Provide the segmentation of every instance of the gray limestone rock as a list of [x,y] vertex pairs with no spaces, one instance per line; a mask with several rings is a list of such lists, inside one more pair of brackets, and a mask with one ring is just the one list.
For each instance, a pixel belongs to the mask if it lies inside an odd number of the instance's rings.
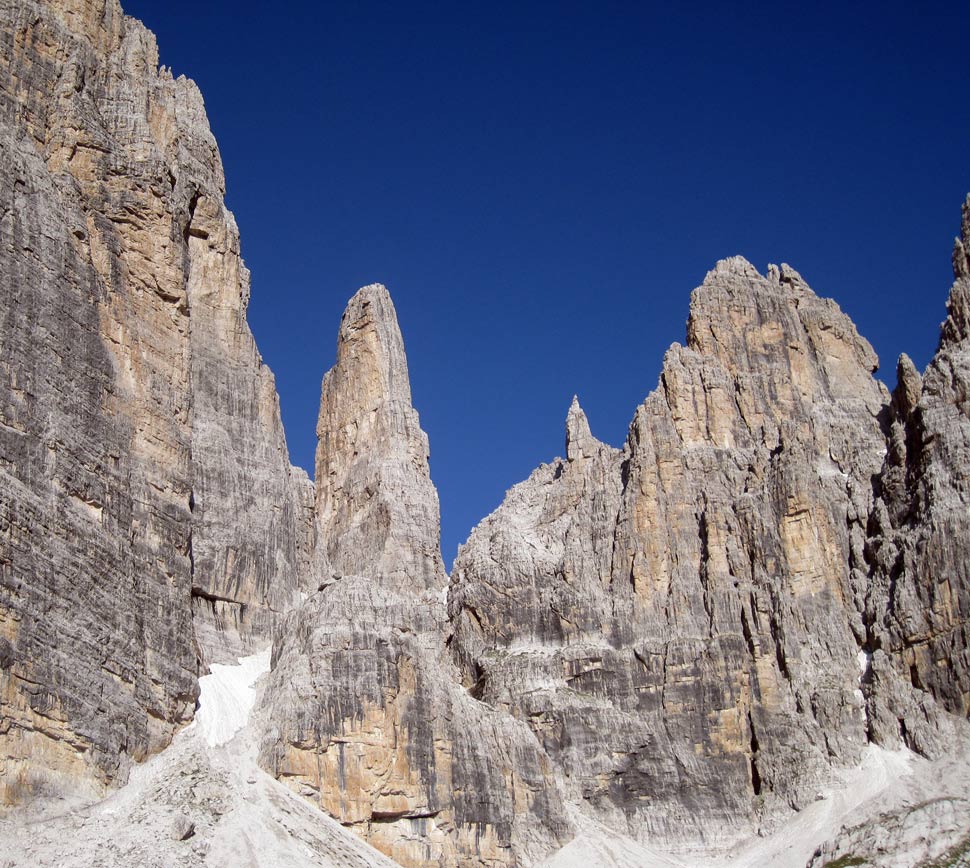
[[316,455],[315,574],[325,579],[326,574],[381,576],[383,582],[418,593],[427,589],[439,591],[447,580],[441,556],[438,500],[428,469],[429,443],[411,403],[410,384],[403,342],[390,296],[381,284],[363,287],[349,302],[341,320],[336,363],[323,379]]
[[173,821],[171,829],[171,835],[174,840],[179,841],[185,841],[194,835],[195,831],[195,825],[193,821],[184,814],[178,814]]
[[262,750],[263,766],[403,865],[529,864],[567,840],[569,829],[546,755],[528,726],[475,700],[461,686],[447,650],[446,577],[440,556],[438,500],[428,472],[428,444],[410,400],[410,387],[400,331],[387,290],[377,285],[363,288],[351,300],[341,323],[335,366],[324,377],[318,430],[315,567],[323,571],[318,592],[286,619],[278,633],[266,699],[272,709]]
[[827,868],[851,866],[862,868],[965,868],[970,865],[970,802],[961,798],[943,797],[883,813],[872,820],[842,831],[835,839],[820,846],[806,868]]
[[542,467],[513,491],[459,551],[450,597],[456,660],[473,695],[529,724],[561,772],[568,794],[594,815],[642,841],[717,840],[753,827],[764,810],[805,804],[830,763],[855,763],[868,735],[858,656],[865,634],[860,612],[866,596],[865,530],[872,499],[870,478],[879,470],[885,450],[879,419],[889,396],[873,378],[876,356],[833,302],[817,298],[797,273],[785,265],[763,278],[743,258],[721,261],[692,296],[687,347],[673,345],[665,359],[660,385],[638,409],[622,453],[595,441],[576,402],[567,419],[567,458]]
[[[46,818],[24,817],[23,812],[0,812],[0,866],[42,868],[196,868],[220,866],[255,868],[395,868],[395,864],[257,768],[249,723],[236,719],[241,726],[228,744],[213,744],[209,737],[221,714],[237,712],[232,699],[239,700],[239,675],[228,668],[202,688],[201,704],[210,714],[199,725],[180,733],[164,751],[148,760],[126,784],[101,801],[67,810],[62,802]],[[215,691],[214,679],[222,682]]]
[[289,466],[272,377],[262,364],[245,321],[249,277],[240,260],[236,224],[222,203],[224,184],[221,164],[196,85],[159,68],[155,39],[140,23],[124,16],[116,0],[0,0],[0,272],[5,294],[0,311],[0,634],[4,646],[0,688],[0,805],[47,792],[93,791],[126,777],[128,765],[158,750],[192,717],[199,664],[268,640],[275,615],[293,602],[309,551],[309,482]]
[[[866,614],[871,646],[886,653],[882,679],[886,687],[873,698],[873,715],[880,738],[901,737],[914,749],[935,754],[948,748],[946,734],[951,722],[942,709],[966,719],[970,711],[970,448],[970,278],[964,262],[954,255],[954,282],[947,304],[947,320],[942,324],[939,349],[921,379],[906,356],[900,359],[897,384],[887,425],[889,446],[886,462],[878,481],[880,496],[874,510],[869,544],[873,585]],[[963,207],[962,235],[956,245],[961,252],[970,242],[970,196]]]
[[[622,450],[597,441],[576,399],[567,414],[565,456],[540,467],[471,533],[449,582],[440,556],[438,499],[428,472],[428,443],[412,404],[404,346],[390,298],[382,285],[366,286],[350,301],[340,326],[336,362],[322,382],[315,484],[289,464],[273,378],[259,356],[245,318],[250,289],[216,147],[196,85],[159,68],[154,37],[112,0],[0,0],[0,501],[0,804],[50,805],[43,796],[93,795],[126,778],[131,763],[159,752],[192,717],[200,669],[274,640],[273,667],[260,709],[261,763],[285,783],[404,865],[530,865],[550,855],[580,827],[612,830],[653,845],[721,846],[812,802],[820,778],[858,761],[867,742],[945,756],[970,712],[970,198],[953,252],[954,283],[938,352],[922,377],[903,355],[892,397],[874,378],[876,355],[834,303],[817,297],[790,266],[769,266],[766,278],[741,256],[719,262],[692,296],[686,343],[669,349],[657,388],[636,411]],[[906,830],[928,827],[958,846],[967,805],[956,797],[892,814],[819,851],[819,858],[848,859],[850,848],[925,855]],[[227,757],[188,790],[194,761],[184,756],[159,785],[170,808],[201,799],[195,845],[168,842],[201,864],[217,827],[242,788]],[[320,856],[374,862],[331,829],[320,839],[307,830],[321,817],[305,807],[298,834]],[[152,849],[129,827],[116,859]],[[273,786],[262,804],[269,813],[297,811]],[[130,817],[157,831],[171,819],[151,819],[140,801]],[[98,850],[95,830],[84,835],[85,853]]]

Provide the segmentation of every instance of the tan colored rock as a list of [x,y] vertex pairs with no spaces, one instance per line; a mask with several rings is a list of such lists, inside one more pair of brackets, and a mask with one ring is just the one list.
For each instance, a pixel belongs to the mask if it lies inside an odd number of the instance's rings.
[[328,567],[340,575],[376,575],[387,583],[416,592],[442,589],[446,580],[441,554],[438,498],[430,479],[428,464],[429,444],[411,404],[410,385],[404,347],[391,299],[383,285],[364,286],[349,302],[341,321],[336,364],[324,377],[317,433],[316,478],[316,567],[323,580]]
[[438,502],[428,471],[427,440],[412,406],[403,343],[389,296],[381,285],[363,288],[350,302],[341,323],[335,366],[324,377],[318,429],[315,566],[321,570],[319,591],[284,621],[274,648],[273,670],[266,696],[271,713],[262,752],[263,766],[402,865],[528,865],[567,840],[568,830],[548,759],[527,726],[474,700],[461,686],[447,650],[446,577],[440,556]]
[[155,39],[140,23],[124,16],[116,0],[0,0],[0,271],[5,291],[0,320],[0,773],[0,803],[18,802],[45,793],[92,792],[126,777],[129,764],[161,749],[192,716],[199,663],[268,639],[274,615],[292,602],[307,553],[309,519],[308,482],[289,467],[272,377],[262,364],[245,321],[249,277],[241,262],[235,223],[223,204],[222,165],[195,84],[159,69]]
[[[273,380],[244,321],[250,289],[216,147],[196,85],[159,68],[155,39],[112,0],[0,0],[0,276],[7,291],[0,313],[0,804],[50,805],[45,796],[93,796],[126,778],[130,764],[160,751],[192,716],[199,670],[276,637],[272,673],[261,709],[262,763],[291,787],[403,865],[531,865],[555,851],[578,828],[608,828],[652,845],[719,847],[808,803],[832,767],[856,764],[867,740],[946,756],[970,711],[967,469],[970,465],[970,199],[953,253],[954,278],[939,350],[923,377],[904,355],[892,399],[873,378],[876,356],[833,302],[817,298],[793,268],[770,266],[766,278],[741,256],[719,262],[692,297],[686,345],[670,347],[657,389],[638,407],[622,451],[597,441],[577,400],[567,412],[565,458],[539,467],[462,546],[451,586],[440,559],[438,501],[428,473],[428,442],[412,406],[403,341],[385,288],[366,286],[351,300],[341,324],[335,365],[323,381],[315,485],[289,465]],[[824,854],[856,847],[910,849],[909,816],[956,842],[967,806],[953,799],[940,810],[913,809],[851,831]],[[168,841],[201,863],[209,840],[229,854],[243,819],[223,838],[224,786],[245,803],[243,782],[224,755],[199,791],[213,816],[201,816],[196,842]],[[288,844],[315,839],[315,854],[369,865],[382,861],[332,830],[315,837],[308,808]],[[120,827],[126,842],[111,858],[150,853],[136,825],[170,834],[170,814],[150,819],[140,803]],[[196,758],[184,755],[159,783],[171,810],[182,810]],[[288,797],[265,787],[266,836],[294,810]],[[99,853],[98,829],[84,833],[84,853]]]

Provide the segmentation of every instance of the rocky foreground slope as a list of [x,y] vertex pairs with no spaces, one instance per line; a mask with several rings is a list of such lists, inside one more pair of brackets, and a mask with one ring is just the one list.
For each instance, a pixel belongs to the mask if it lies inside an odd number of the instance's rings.
[[[540,467],[472,532],[449,579],[440,560],[438,499],[428,473],[428,443],[412,404],[404,344],[387,290],[373,284],[352,297],[340,326],[335,367],[323,378],[315,482],[289,465],[272,376],[260,359],[244,316],[250,288],[217,154],[196,86],[159,68],[154,38],[112,0],[0,0],[0,270],[7,292],[0,308],[0,798],[9,828],[31,815],[50,833],[33,864],[62,862],[73,841],[50,811],[92,800],[125,783],[134,764],[159,753],[150,785],[111,796],[130,808],[121,845],[100,855],[108,865],[145,861],[143,845],[159,828],[137,799],[161,791],[173,811],[189,791],[169,781],[187,767],[180,732],[192,719],[206,668],[272,644],[271,664],[252,723],[236,748],[313,805],[291,831],[268,819],[260,853],[239,849],[253,864],[273,864],[274,836],[292,864],[330,864],[346,842],[298,848],[319,809],[402,865],[734,864],[804,864],[828,837],[815,862],[864,858],[875,864],[912,864],[936,856],[902,832],[925,828],[954,848],[967,831],[965,742],[970,701],[968,469],[970,465],[970,202],[966,203],[940,348],[923,376],[903,357],[893,395],[875,379],[876,355],[834,302],[819,298],[788,265],[761,274],[741,257],[721,261],[692,295],[686,342],[667,351],[658,386],[637,409],[621,450],[596,441],[577,401],[566,415],[566,455]],[[223,802],[199,830],[220,849],[169,854],[223,865],[248,824],[259,824],[229,753],[200,761],[206,790]],[[120,826],[98,807],[83,808],[86,847]],[[788,852],[755,844],[780,827],[801,830]],[[350,847],[363,864],[385,858]]]

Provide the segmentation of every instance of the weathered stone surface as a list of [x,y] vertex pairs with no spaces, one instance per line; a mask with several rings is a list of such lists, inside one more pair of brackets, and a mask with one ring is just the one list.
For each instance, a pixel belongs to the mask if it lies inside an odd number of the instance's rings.
[[719,263],[692,296],[687,347],[674,345],[666,356],[660,385],[636,412],[623,453],[594,441],[576,404],[567,419],[567,459],[543,466],[511,493],[459,551],[451,593],[456,655],[468,687],[482,700],[528,723],[558,766],[570,795],[601,819],[643,841],[716,840],[753,827],[761,806],[798,805],[812,798],[814,782],[830,762],[853,763],[866,741],[867,724],[857,657],[866,637],[861,614],[866,594],[865,527],[872,501],[871,481],[886,452],[878,418],[889,397],[872,377],[876,356],[833,302],[817,298],[793,269],[771,267],[767,279],[740,257]]
[[0,802],[17,801],[49,788],[59,792],[125,779],[128,763],[157,751],[192,714],[199,662],[268,635],[273,613],[291,603],[307,547],[308,483],[289,467],[271,375],[260,361],[244,318],[249,278],[239,259],[236,226],[222,204],[223,171],[196,86],[159,68],[155,40],[141,24],[124,16],[115,0],[0,0],[0,270],[5,296],[0,311],[0,634],[4,641],[0,677]]
[[410,383],[403,342],[389,294],[383,286],[375,285],[362,288],[349,302],[340,324],[336,365],[323,377],[316,458],[315,567],[318,577],[325,579],[328,566],[337,575],[373,575],[386,584],[416,592],[443,588],[446,577],[440,553],[439,501],[428,470],[429,443],[411,403]]
[[249,276],[239,257],[238,233],[231,215],[218,201],[201,197],[195,204],[186,234],[189,264],[186,285],[189,300],[192,418],[192,596],[195,633],[205,662],[230,660],[270,641],[274,619],[294,604],[308,571],[312,526],[313,486],[303,469],[290,467],[273,375],[261,360],[244,316],[249,296]]
[[195,823],[183,814],[178,814],[172,822],[171,831],[172,838],[177,841],[184,841],[191,837],[195,832]]
[[[258,768],[251,734],[255,731],[236,705],[243,685],[259,673],[259,662],[250,657],[239,670],[225,665],[200,684],[201,724],[179,734],[170,746],[132,774],[127,784],[102,801],[66,812],[62,803],[46,819],[25,818],[22,812],[0,812],[0,867],[10,868],[222,868],[397,868],[391,861]],[[230,723],[241,726],[226,744],[213,737]]]
[[946,797],[932,799],[913,806],[884,813],[870,821],[841,832],[837,838],[819,848],[806,868],[824,868],[833,866],[858,866],[862,868],[964,868],[970,864],[970,801],[958,798]]
[[341,324],[335,367],[324,377],[318,435],[316,553],[321,589],[283,623],[274,648],[273,670],[266,696],[273,713],[262,754],[263,765],[403,865],[528,864],[569,837],[548,759],[527,726],[476,701],[462,689],[446,648],[445,574],[440,557],[438,503],[427,466],[427,441],[412,407],[403,344],[390,298],[382,286],[368,286],[351,299]]
[[955,281],[951,289],[937,353],[921,378],[906,355],[901,358],[888,426],[889,452],[879,481],[880,497],[873,514],[870,554],[873,565],[873,585],[867,612],[871,645],[884,663],[880,675],[885,687],[873,696],[874,723],[883,739],[897,734],[917,750],[934,753],[947,748],[945,735],[952,721],[939,714],[940,707],[965,719],[970,713],[970,388],[970,275],[966,258],[970,243],[970,196],[963,208],[962,234],[955,243],[953,259]]
[[[938,353],[923,376],[904,355],[892,397],[873,378],[876,356],[833,302],[817,298],[792,268],[770,266],[765,278],[740,256],[718,264],[692,296],[686,343],[667,352],[659,386],[639,407],[620,451],[595,440],[577,400],[567,412],[565,458],[542,466],[478,527],[461,551],[451,588],[440,557],[438,502],[428,471],[428,443],[412,404],[403,343],[387,291],[374,284],[353,297],[341,322],[336,364],[323,380],[315,485],[289,465],[272,375],[262,363],[244,318],[250,287],[216,149],[196,86],[159,68],[154,38],[112,0],[0,0],[0,378],[0,803],[97,790],[126,777],[129,764],[157,752],[192,715],[200,666],[250,650],[275,632],[274,667],[261,712],[261,762],[289,785],[404,865],[529,865],[547,856],[579,829],[614,830],[652,846],[722,844],[813,800],[821,776],[857,761],[867,740],[945,756],[970,711],[970,503],[970,199],[953,253],[954,280]],[[168,808],[153,820],[141,802],[124,819],[169,837],[192,780],[206,809],[185,814],[197,837],[165,844],[197,863],[233,852],[219,819],[245,787],[226,756],[196,782],[196,756],[182,756],[158,783]],[[967,821],[966,802],[948,799],[898,811],[819,852],[839,859],[855,847],[932,857],[909,832],[913,824],[959,840]],[[316,839],[301,819],[297,837],[327,859],[383,864],[332,830]],[[156,858],[127,827],[111,858]],[[293,805],[266,787],[269,837]],[[98,849],[98,832],[88,832],[78,864]],[[30,835],[18,827],[23,853],[32,856]]]

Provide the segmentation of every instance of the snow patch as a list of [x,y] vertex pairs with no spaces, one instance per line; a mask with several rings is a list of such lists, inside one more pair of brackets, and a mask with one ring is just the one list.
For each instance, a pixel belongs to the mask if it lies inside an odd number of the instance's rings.
[[211,664],[210,674],[199,679],[200,690],[199,708],[195,716],[195,723],[208,745],[214,747],[227,743],[245,726],[255,700],[255,682],[264,674],[270,671],[271,648],[267,648],[259,653],[238,659],[239,665]]

